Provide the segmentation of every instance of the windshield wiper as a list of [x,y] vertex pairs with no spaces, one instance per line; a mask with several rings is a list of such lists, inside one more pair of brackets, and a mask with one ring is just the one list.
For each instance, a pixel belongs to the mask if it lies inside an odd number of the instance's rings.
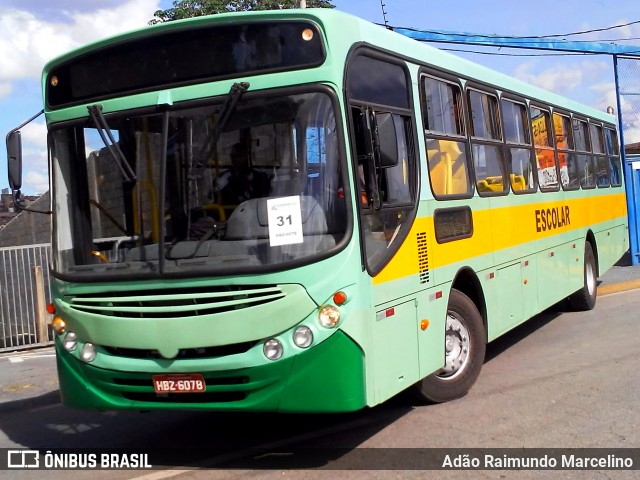
[[226,125],[231,115],[234,111],[237,103],[250,86],[250,82],[243,82],[237,83],[236,81],[232,86],[226,98],[216,122],[213,128],[214,134],[214,144],[219,137],[222,130]]
[[210,152],[214,149],[221,134],[224,128],[228,122],[235,109],[237,103],[250,86],[249,82],[237,82],[233,84],[226,97],[219,114],[213,127],[213,133],[211,138],[200,151],[204,156],[206,158]]
[[106,121],[102,112],[102,105],[95,104],[87,107],[90,115],[106,148],[107,148],[119,167],[126,181],[131,182],[136,182],[137,179],[135,174],[115,139]]

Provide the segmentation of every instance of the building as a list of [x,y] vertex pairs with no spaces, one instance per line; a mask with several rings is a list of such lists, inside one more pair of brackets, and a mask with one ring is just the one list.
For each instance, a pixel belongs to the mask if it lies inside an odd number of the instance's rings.
[[[50,215],[25,211],[21,211],[15,207],[12,194],[8,188],[3,188],[0,197],[0,247],[7,247],[49,243],[51,242],[51,220]],[[49,199],[49,192],[38,196],[23,196],[22,198],[26,205],[39,210],[48,210],[50,202]]]

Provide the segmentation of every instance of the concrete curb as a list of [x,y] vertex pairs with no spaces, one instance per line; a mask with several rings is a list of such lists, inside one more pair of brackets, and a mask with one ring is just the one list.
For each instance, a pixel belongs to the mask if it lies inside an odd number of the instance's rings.
[[605,285],[598,287],[598,296],[602,296],[610,294],[633,290],[640,288],[640,280],[630,280],[632,281],[621,282],[609,285]]

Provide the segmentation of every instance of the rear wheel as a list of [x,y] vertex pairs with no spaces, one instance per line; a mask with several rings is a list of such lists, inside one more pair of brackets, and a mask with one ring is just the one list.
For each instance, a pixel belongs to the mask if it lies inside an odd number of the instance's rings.
[[416,393],[420,400],[432,403],[440,403],[464,396],[475,382],[480,372],[484,359],[486,343],[483,322],[476,306],[466,295],[457,290],[453,289],[450,294],[445,329],[445,363],[444,367],[418,382],[415,387]]
[[591,243],[587,241],[585,244],[584,265],[584,270],[583,274],[584,280],[582,288],[570,296],[569,299],[572,309],[578,311],[585,311],[593,309],[595,307],[597,295],[597,270],[595,257]]

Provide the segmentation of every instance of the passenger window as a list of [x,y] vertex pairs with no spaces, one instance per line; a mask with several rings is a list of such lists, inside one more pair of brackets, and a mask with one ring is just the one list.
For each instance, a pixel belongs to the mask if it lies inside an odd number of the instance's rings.
[[551,128],[549,112],[536,107],[531,107],[530,114],[537,166],[538,174],[538,180],[541,191],[555,191],[559,190],[558,172],[551,134]]
[[494,193],[504,193],[508,192],[508,185],[505,181],[503,151],[501,146],[479,144],[474,142],[473,145],[473,154],[476,178],[476,183],[477,189],[480,195]]
[[571,126],[571,120],[569,116],[564,115],[554,112],[553,117],[554,129],[557,151],[558,163],[560,174],[561,183],[564,190],[575,190],[580,188],[580,184],[578,172],[577,156],[573,151],[575,148],[573,133]]
[[605,154],[605,150],[602,127],[600,125],[590,124],[590,129],[591,139],[595,161],[596,167],[596,183],[599,188],[605,188],[610,186],[609,169],[609,162],[608,158]]
[[505,142],[516,144],[531,144],[529,132],[527,112],[524,104],[505,99],[501,100],[502,115],[504,122]]
[[471,192],[471,186],[469,180],[469,175],[467,157],[467,146],[466,142],[427,138],[426,141],[429,171],[430,181],[435,198],[442,198],[448,196],[468,196]]
[[535,191],[537,186],[534,173],[535,167],[535,161],[531,150],[526,148],[509,148],[507,151],[510,157],[510,168],[511,166],[510,181],[512,190],[516,193],[527,193]]
[[495,96],[474,90],[468,90],[468,96],[469,108],[471,119],[471,134],[473,137],[486,139],[501,140],[501,134],[499,124],[499,119],[497,99]]
[[617,135],[615,130],[609,128],[605,128],[604,131],[606,152],[609,160],[609,168],[611,184],[613,186],[622,186],[621,164],[620,166],[619,148]]
[[458,85],[433,78],[425,76],[423,83],[425,103],[425,112],[424,116],[425,128],[428,131],[446,134],[461,136],[465,135],[463,110],[460,89]]
[[598,125],[590,124],[591,141],[593,149],[593,153],[600,154],[604,153],[604,147],[602,135],[602,127]]
[[573,118],[573,130],[577,155],[578,173],[581,187],[587,189],[596,187],[596,173],[597,169],[594,158],[591,153],[590,139],[588,125],[586,121]]
[[510,185],[514,193],[530,193],[536,191],[537,187],[535,172],[535,157],[531,148],[531,139],[529,125],[529,119],[525,103],[503,98],[500,103],[504,129],[505,140],[509,148],[506,149],[506,163],[509,168]]
[[423,104],[423,116],[425,131],[430,182],[434,196],[438,199],[449,197],[469,197],[473,193],[469,177],[467,141],[465,135],[464,112],[460,85],[424,75],[422,79]]
[[477,190],[480,195],[507,193],[509,189],[509,185],[506,180],[502,145],[489,143],[493,141],[500,142],[502,138],[499,122],[498,104],[496,96],[475,90],[470,88],[467,93],[471,121],[472,151],[473,155]]

